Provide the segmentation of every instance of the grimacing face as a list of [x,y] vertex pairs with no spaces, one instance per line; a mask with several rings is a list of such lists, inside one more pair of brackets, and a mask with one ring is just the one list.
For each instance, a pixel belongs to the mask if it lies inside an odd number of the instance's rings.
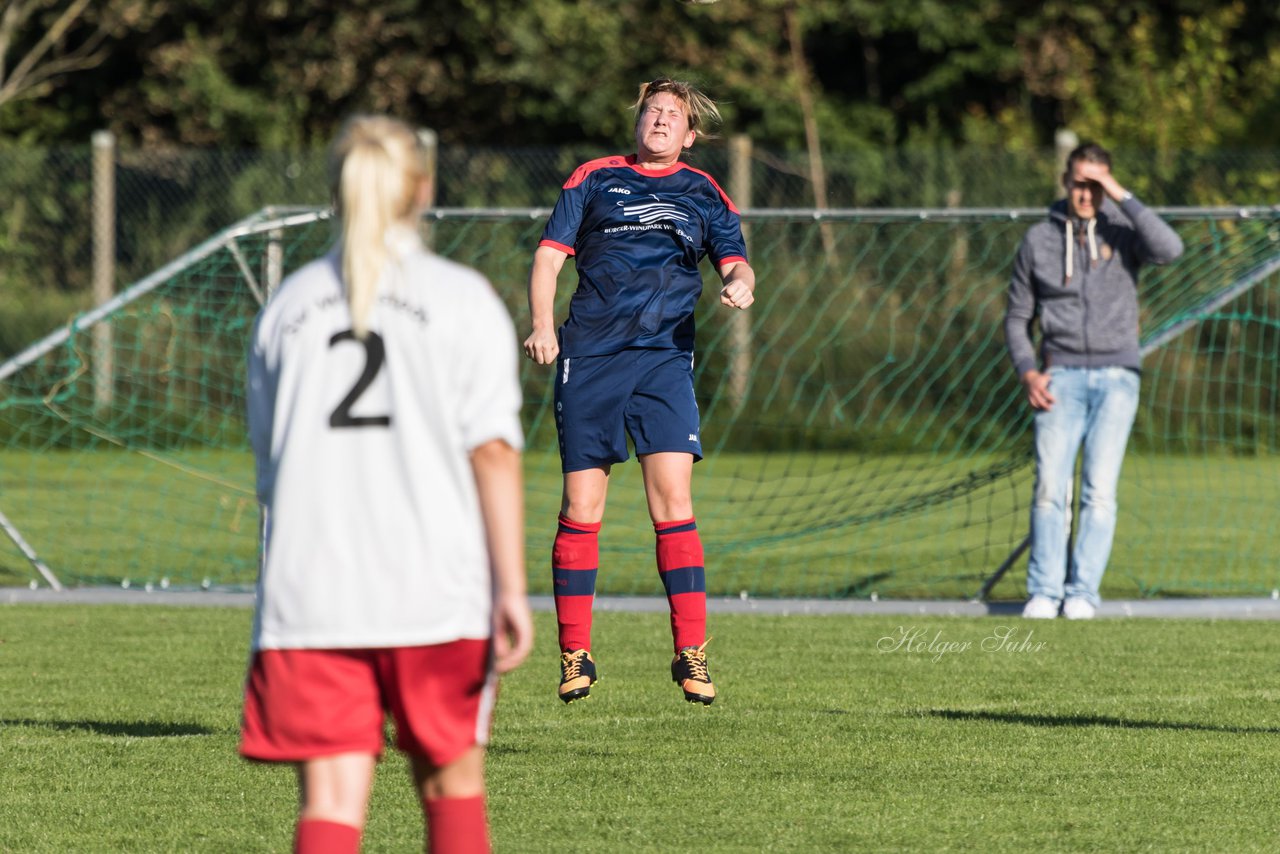
[[697,132],[690,130],[687,107],[671,92],[659,92],[648,99],[641,111],[636,126],[636,140],[638,153],[642,160],[673,161],[678,158],[682,150],[692,145]]

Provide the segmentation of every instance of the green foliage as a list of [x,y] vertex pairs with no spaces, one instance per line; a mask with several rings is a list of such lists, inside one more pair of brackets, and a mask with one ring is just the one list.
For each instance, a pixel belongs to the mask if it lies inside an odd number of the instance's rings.
[[[244,151],[210,153],[190,150],[141,151],[127,150],[119,153],[115,173],[117,207],[114,291],[118,290],[167,264],[211,235],[267,205],[325,204],[328,196],[323,153],[311,151],[301,153]],[[0,148],[0,186],[10,201],[0,212],[0,288],[7,296],[0,304],[0,357],[9,357],[90,307],[92,203],[89,149],[85,148]]]
[[[1061,0],[1030,6],[999,0],[902,0],[892,3],[846,0],[726,2],[699,8],[664,0],[380,0],[356,4],[190,0],[177,16],[132,0],[111,0],[77,25],[72,41],[111,19],[109,57],[94,71],[65,77],[34,100],[0,105],[0,130],[33,141],[80,139],[104,124],[131,142],[295,149],[327,140],[343,116],[354,110],[390,111],[436,129],[447,144],[630,144],[629,104],[640,82],[662,73],[692,77],[722,100],[730,128],[776,150],[805,150],[802,95],[812,96],[823,148],[837,153],[915,141],[921,144],[1047,145],[1064,124],[1116,146],[1168,149],[1268,146],[1276,141],[1269,117],[1280,99],[1280,12],[1274,4],[1227,0],[1123,0],[1104,7]],[[28,27],[19,43],[30,44],[38,32]],[[793,36],[805,68],[795,62]]]
[[[118,284],[140,278],[215,230],[270,204],[325,204],[322,148],[346,113],[358,110],[389,111],[436,130],[441,141],[438,203],[448,206],[548,206],[577,162],[632,146],[630,105],[639,82],[660,74],[690,77],[721,101],[728,133],[749,135],[755,143],[754,198],[737,200],[744,207],[800,207],[814,204],[814,174],[801,105],[808,95],[831,207],[1038,206],[1058,193],[1050,142],[1060,125],[1103,140],[1118,152],[1117,172],[1149,202],[1160,204],[1271,204],[1280,188],[1274,153],[1257,153],[1277,140],[1271,118],[1280,107],[1280,10],[1267,3],[1127,0],[1106,8],[1058,0],[1034,8],[989,0],[872,2],[861,0],[727,2],[696,8],[666,0],[510,0],[458,2],[387,0],[348,4],[190,0],[178,15],[138,0],[107,0],[88,9],[66,36],[69,45],[104,32],[106,59],[92,70],[56,77],[28,98],[0,102],[0,136],[23,142],[86,142],[90,132],[107,126],[120,138]],[[0,147],[0,190],[10,202],[0,214],[0,286],[19,297],[0,308],[0,353],[11,351],[87,300],[89,177],[84,149],[35,149]],[[723,179],[728,167],[724,143],[703,138],[690,161]],[[14,36],[9,61],[36,43],[57,3]],[[189,146],[219,147],[219,153],[195,153]]]
[[41,149],[0,147],[0,184],[8,201],[0,209],[0,294],[0,354],[7,355],[20,350],[50,330],[66,323],[88,305],[88,247],[84,238],[90,223],[87,151],[55,148]]

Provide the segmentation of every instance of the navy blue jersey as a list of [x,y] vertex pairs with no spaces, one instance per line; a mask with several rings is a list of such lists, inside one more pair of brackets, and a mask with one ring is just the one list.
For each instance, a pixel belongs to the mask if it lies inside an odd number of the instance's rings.
[[609,354],[628,348],[673,348],[692,352],[694,344],[694,309],[703,289],[698,264],[707,255],[717,267],[727,262],[747,260],[737,207],[708,174],[680,163],[655,172],[636,167],[634,155],[601,158],[579,166],[565,184],[539,244],[550,246],[574,256],[579,278],[566,321],[560,328],[560,357]]

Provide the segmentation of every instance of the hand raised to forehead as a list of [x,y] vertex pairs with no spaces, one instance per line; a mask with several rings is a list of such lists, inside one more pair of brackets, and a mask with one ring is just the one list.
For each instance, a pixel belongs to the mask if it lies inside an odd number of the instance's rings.
[[1074,172],[1074,179],[1082,181],[1094,181],[1103,184],[1111,175],[1110,167],[1106,163],[1084,160],[1076,161]]
[[1086,160],[1078,160],[1074,164],[1069,176],[1068,189],[1074,184],[1096,183],[1108,196],[1119,202],[1127,191],[1114,177],[1109,166],[1105,163]]

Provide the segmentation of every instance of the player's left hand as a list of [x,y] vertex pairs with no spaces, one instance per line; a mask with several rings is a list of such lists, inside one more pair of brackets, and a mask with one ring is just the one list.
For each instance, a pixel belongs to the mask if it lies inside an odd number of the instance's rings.
[[734,308],[745,309],[754,302],[754,295],[752,290],[746,283],[735,279],[725,283],[720,292],[720,300],[723,305]]
[[523,347],[525,354],[536,363],[542,365],[547,365],[555,362],[559,352],[558,337],[553,329],[535,328],[524,342]]

